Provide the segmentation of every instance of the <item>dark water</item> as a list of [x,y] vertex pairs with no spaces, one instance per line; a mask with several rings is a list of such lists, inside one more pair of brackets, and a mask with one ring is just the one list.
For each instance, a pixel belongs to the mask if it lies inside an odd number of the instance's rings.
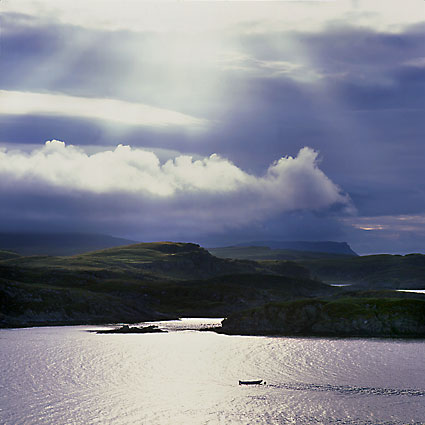
[[[0,330],[0,424],[6,424],[217,424],[425,424],[425,342],[400,340],[248,337],[228,336],[190,330],[176,332],[177,329],[198,327],[202,320],[162,323],[170,332],[165,334],[125,335],[114,334],[102,335],[87,332],[90,326]],[[238,386],[238,379],[264,379],[268,384],[261,386]]]

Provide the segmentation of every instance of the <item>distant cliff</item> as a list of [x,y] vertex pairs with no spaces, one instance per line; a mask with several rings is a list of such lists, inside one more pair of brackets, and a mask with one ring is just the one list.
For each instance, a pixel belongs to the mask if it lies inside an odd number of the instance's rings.
[[236,246],[257,246],[268,247],[272,249],[292,250],[313,252],[332,253],[336,254],[357,256],[357,255],[346,242],[324,241],[255,241],[251,242],[239,244]]
[[223,258],[254,260],[285,260],[294,261],[314,259],[332,259],[338,257],[346,258],[357,257],[357,255],[346,242],[330,242],[326,241],[318,242],[299,242],[255,241],[252,242],[232,246],[212,248],[208,249],[210,253],[218,257]]
[[413,299],[366,299],[346,298],[334,301],[330,301],[318,299],[268,304],[260,308],[233,314],[223,321],[223,325],[220,332],[228,334],[255,335],[320,336],[397,337],[425,337],[425,300]]

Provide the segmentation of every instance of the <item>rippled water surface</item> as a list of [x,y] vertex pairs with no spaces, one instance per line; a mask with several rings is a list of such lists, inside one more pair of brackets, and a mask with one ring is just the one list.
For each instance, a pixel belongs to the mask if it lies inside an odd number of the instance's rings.
[[[170,332],[158,334],[97,334],[86,331],[97,328],[85,326],[0,330],[0,424],[34,424],[264,424],[425,424],[425,341],[401,340],[250,337],[226,336],[190,330],[205,321],[185,320],[160,324]],[[268,384],[260,386],[238,386],[238,379],[264,379]]]

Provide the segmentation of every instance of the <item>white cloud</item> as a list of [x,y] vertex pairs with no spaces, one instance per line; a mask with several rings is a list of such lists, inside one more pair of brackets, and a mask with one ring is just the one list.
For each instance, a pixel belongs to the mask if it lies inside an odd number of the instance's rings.
[[278,30],[284,28],[288,30],[316,31],[333,22],[338,21],[372,28],[397,31],[405,25],[423,22],[423,0],[410,0],[407,5],[400,1],[377,0],[371,1],[367,0],[281,1],[231,1],[151,1],[121,0],[120,2],[104,0],[75,0],[71,2],[64,0],[20,0],[2,2],[2,11],[29,14],[63,23],[110,30],[122,29],[136,31],[174,32],[172,31],[199,32],[232,28],[240,24],[247,24],[251,31],[260,31],[264,28]]
[[112,99],[80,97],[60,94],[54,94],[14,91],[0,90],[0,114],[8,114],[25,115],[29,114],[42,115],[54,115],[79,117],[97,119],[133,125],[161,127],[168,126],[183,126],[191,128],[200,128],[206,125],[207,121],[174,111],[150,106],[145,104],[135,103]]
[[[43,147],[28,154],[18,151],[0,150],[0,196],[25,191],[33,198],[46,193],[63,196],[79,194],[81,200],[105,196],[109,199],[115,196],[128,198],[126,214],[139,215],[141,222],[149,215],[149,221],[183,220],[193,226],[204,224],[222,226],[240,225],[259,220],[284,212],[300,209],[319,210],[339,203],[350,209],[350,198],[318,168],[316,152],[309,148],[303,148],[296,157],[284,157],[270,166],[263,176],[257,176],[247,173],[228,160],[215,154],[199,160],[182,155],[162,163],[154,153],[121,145],[112,150],[100,152],[89,155],[80,148],[66,145],[62,142],[53,140],[45,143]],[[122,211],[122,204],[115,207]]]

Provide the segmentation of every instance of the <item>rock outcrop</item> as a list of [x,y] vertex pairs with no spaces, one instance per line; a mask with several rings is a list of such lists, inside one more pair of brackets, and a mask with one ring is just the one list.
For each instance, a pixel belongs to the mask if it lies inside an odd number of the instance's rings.
[[100,330],[95,332],[98,334],[131,334],[138,333],[136,334],[155,333],[164,333],[168,332],[161,329],[154,325],[147,326],[143,327],[131,327],[127,325],[124,325],[119,328],[104,330]]

